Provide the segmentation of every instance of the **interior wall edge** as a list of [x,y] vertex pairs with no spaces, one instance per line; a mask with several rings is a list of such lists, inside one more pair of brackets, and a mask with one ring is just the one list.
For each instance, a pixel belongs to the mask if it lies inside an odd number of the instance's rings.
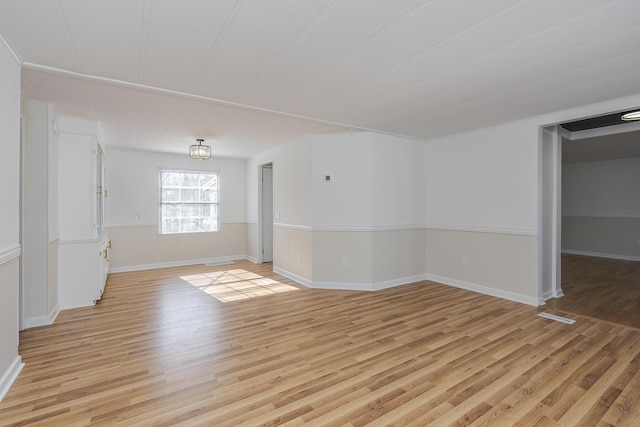
[[16,379],[25,365],[22,361],[21,356],[17,355],[11,364],[8,368],[2,375],[0,378],[0,401],[2,401]]

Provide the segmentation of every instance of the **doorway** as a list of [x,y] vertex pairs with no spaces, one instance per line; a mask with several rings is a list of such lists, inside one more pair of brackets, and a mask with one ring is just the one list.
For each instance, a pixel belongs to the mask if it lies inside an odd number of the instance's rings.
[[[640,244],[636,237],[640,231],[640,200],[636,197],[640,190],[640,123],[619,123],[620,113],[598,117],[541,129],[539,156],[540,160],[539,179],[540,190],[539,237],[542,248],[540,254],[540,294],[547,302],[547,308],[560,314],[571,314],[594,318],[622,325],[640,328]],[[548,281],[555,278],[546,268],[553,266],[550,239],[554,241],[558,250],[556,262],[558,290],[567,296],[559,299],[554,295],[549,295]],[[554,198],[548,196],[556,191],[558,213],[549,222],[549,207]],[[553,224],[557,224],[557,235],[553,235]],[[594,120],[594,126],[583,128],[574,127],[590,126],[589,120]],[[557,148],[556,153],[544,151],[550,148]],[[612,123],[603,124],[606,119]]]
[[263,164],[259,165],[259,220],[258,239],[259,243],[258,254],[258,263],[273,262],[273,206],[274,202],[273,181],[273,162]]

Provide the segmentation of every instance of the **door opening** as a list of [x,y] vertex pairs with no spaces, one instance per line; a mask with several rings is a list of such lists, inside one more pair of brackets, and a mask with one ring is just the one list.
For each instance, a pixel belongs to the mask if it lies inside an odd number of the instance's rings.
[[260,211],[259,248],[258,259],[259,263],[273,262],[273,163],[267,163],[259,166],[260,191],[259,200]]

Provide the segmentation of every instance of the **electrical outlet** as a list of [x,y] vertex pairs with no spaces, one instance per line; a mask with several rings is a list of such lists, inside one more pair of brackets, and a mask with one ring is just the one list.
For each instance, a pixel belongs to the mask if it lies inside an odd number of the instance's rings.
[[185,250],[185,243],[180,243],[180,250]]
[[464,256],[462,259],[462,262],[464,266],[469,266],[469,258],[468,256]]

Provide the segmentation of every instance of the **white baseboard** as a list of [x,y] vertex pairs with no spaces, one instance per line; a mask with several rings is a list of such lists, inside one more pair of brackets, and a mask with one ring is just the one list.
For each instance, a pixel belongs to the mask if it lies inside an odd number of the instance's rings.
[[236,260],[246,259],[250,260],[248,256],[244,255],[232,255],[234,256],[229,256],[213,258],[184,260],[162,263],[117,267],[109,267],[109,273],[113,273],[128,272],[146,270],[163,268],[185,266],[201,264],[218,264],[225,263]]
[[412,276],[396,279],[381,282],[377,282],[372,285],[372,289],[373,291],[385,289],[400,286],[417,282],[427,280],[427,274],[419,274],[421,275]]
[[282,276],[294,281],[307,287],[311,288],[311,281],[288,271],[274,266],[273,269],[274,272]]
[[0,378],[0,400],[1,402],[9,390],[15,380],[18,376],[24,366],[20,356],[19,355],[15,357],[12,363],[9,367],[3,374]]
[[338,282],[333,282],[311,281],[288,271],[278,267],[274,267],[274,272],[290,279],[309,288],[318,289],[369,291],[375,291],[403,285],[413,283],[424,280],[426,280],[427,276],[426,274],[373,283]]
[[640,261],[640,257],[635,256],[631,256],[616,254],[601,253],[595,252],[583,251],[567,249],[562,249],[560,253],[566,254],[570,254],[588,256],[604,258],[624,260],[631,261]]
[[558,298],[564,296],[562,289],[560,289],[555,292],[552,291],[544,292],[542,296],[541,301],[539,301],[539,305],[544,305],[546,301],[552,298]]
[[57,303],[53,310],[46,316],[30,317],[26,319],[26,329],[30,328],[49,325],[53,324],[58,315],[60,311],[60,305]]
[[472,291],[500,298],[533,306],[539,306],[539,301],[537,297],[531,297],[507,291],[501,290],[459,280],[436,275],[431,274],[427,274],[427,279],[433,281],[444,284]]

